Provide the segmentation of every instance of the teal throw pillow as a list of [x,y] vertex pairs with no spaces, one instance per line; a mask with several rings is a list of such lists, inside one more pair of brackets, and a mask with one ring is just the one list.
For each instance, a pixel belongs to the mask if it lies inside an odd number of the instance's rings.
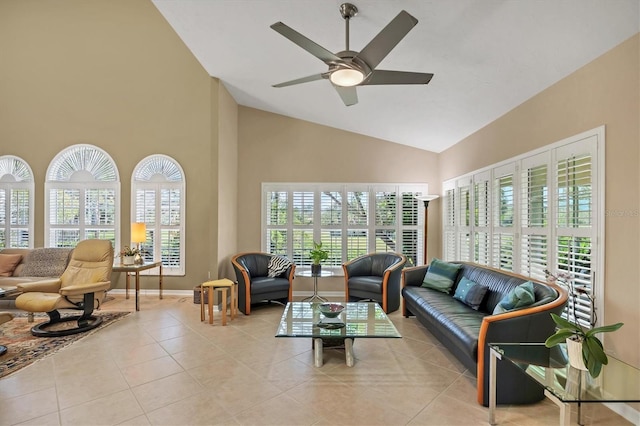
[[462,277],[457,287],[453,297],[477,311],[487,292],[488,288],[478,284],[464,277]]
[[493,314],[498,314],[526,307],[532,305],[535,301],[535,296],[533,284],[531,281],[527,281],[511,290],[496,306],[494,309]]
[[463,265],[448,263],[435,258],[434,257],[424,277],[422,287],[434,289],[445,293],[449,293],[462,266]]

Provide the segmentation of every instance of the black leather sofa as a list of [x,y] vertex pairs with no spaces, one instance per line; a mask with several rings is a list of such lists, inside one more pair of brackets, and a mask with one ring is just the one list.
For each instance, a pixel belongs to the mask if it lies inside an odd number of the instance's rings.
[[[404,269],[402,280],[402,312],[405,317],[414,316],[470,371],[476,372],[478,403],[488,407],[489,395],[489,343],[528,342],[544,342],[556,329],[549,313],[560,314],[567,302],[567,292],[558,286],[477,264],[460,262],[451,262],[463,264],[449,294],[421,286],[428,267],[422,266]],[[497,404],[523,404],[536,402],[544,398],[543,389],[509,362],[498,362],[497,375]],[[535,303],[528,307],[499,314],[492,314],[495,307],[510,290],[527,281],[534,282]],[[477,311],[453,298],[456,287],[463,276],[489,289]]]

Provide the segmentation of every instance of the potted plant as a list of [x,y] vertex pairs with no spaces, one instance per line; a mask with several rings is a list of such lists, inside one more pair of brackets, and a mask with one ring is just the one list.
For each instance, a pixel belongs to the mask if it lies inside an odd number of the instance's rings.
[[313,276],[319,276],[321,272],[321,262],[329,258],[329,251],[322,248],[322,242],[318,243],[317,244],[314,240],[313,245],[313,249],[308,253],[312,261],[311,270]]
[[139,254],[139,250],[135,247],[125,246],[120,252],[119,256],[120,256],[123,264],[126,265],[133,265],[135,262],[135,256]]
[[[566,273],[552,274],[546,271],[548,281],[557,282],[567,288],[572,299],[573,321],[563,318],[551,312],[551,317],[558,327],[555,333],[545,341],[545,346],[550,348],[566,341],[570,364],[576,368],[589,371],[590,375],[594,378],[599,376],[603,365],[608,365],[608,357],[604,351],[602,341],[596,336],[600,333],[617,331],[624,323],[618,323],[599,327],[595,327],[596,319],[594,308],[594,299],[585,287],[575,287],[572,277]],[[591,302],[592,310],[590,314],[590,329],[586,329],[577,322],[576,311],[576,300],[581,294],[586,296]]]

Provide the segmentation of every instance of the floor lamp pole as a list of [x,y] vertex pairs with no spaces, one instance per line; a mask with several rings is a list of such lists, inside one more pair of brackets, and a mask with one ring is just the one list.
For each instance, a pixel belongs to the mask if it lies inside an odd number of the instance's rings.
[[423,202],[425,211],[424,218],[424,226],[423,247],[423,264],[428,265],[427,243],[428,241],[428,210],[429,202],[438,198],[438,195],[426,195],[422,196],[418,196],[415,198]]

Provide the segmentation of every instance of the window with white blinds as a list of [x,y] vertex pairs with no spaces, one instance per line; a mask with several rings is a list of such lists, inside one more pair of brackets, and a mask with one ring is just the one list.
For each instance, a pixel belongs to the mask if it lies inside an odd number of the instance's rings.
[[120,185],[118,172],[114,161],[104,150],[91,145],[73,145],[60,152],[51,162],[47,170],[45,186],[45,247],[75,247],[80,240],[95,238],[110,240],[116,248],[119,244],[119,236],[116,231],[119,227],[119,203]]
[[[566,315],[574,316],[585,326],[589,326],[592,307],[597,311],[603,309],[600,296],[603,292],[603,246],[597,242],[603,240],[604,194],[604,126],[481,170],[443,183],[443,258],[450,260],[469,260],[469,236],[473,235],[473,261],[540,279],[546,279],[545,271],[569,273],[573,277],[575,286],[583,288],[585,293],[570,300]],[[592,298],[597,301],[593,307]]]
[[162,261],[164,275],[185,275],[185,192],[186,184],[182,167],[172,158],[164,155],[156,154],[147,157],[140,161],[132,173],[132,210],[131,217],[134,222],[141,222],[146,224],[146,241],[141,244],[142,254],[145,261],[151,262]]
[[424,216],[422,204],[414,197],[428,193],[426,185],[344,184],[290,184],[264,183],[263,188],[263,249],[267,252],[287,256],[303,269],[311,266],[309,254],[314,242],[322,242],[323,248],[329,250],[329,259],[322,264],[338,273],[342,272],[341,265],[346,261],[371,252],[397,252],[405,254],[413,264],[421,263],[423,242]]
[[0,157],[0,248],[33,248],[33,231],[34,225],[33,216],[34,194],[35,189],[32,171],[26,162],[18,157],[8,155]]

